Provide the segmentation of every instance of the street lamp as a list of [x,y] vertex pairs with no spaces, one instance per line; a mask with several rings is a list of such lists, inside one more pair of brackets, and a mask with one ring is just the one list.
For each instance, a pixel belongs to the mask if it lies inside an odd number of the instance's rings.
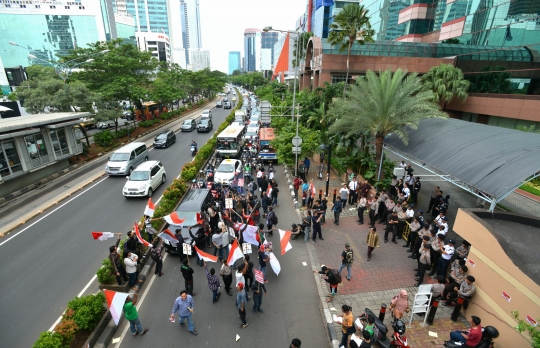
[[[263,31],[266,32],[272,31],[286,33],[296,34],[296,58],[295,75],[293,89],[293,96],[292,115],[292,119],[294,122],[295,111],[296,87],[298,76],[298,71],[299,61],[298,57],[299,51],[300,32],[291,30],[285,31],[283,30],[273,29],[271,25],[263,28]],[[296,158],[295,163],[295,176],[297,175],[298,167],[298,152],[295,155]],[[297,119],[296,120],[296,137],[298,137],[299,119],[300,115],[296,115]]]
[[329,186],[330,174],[331,164],[331,160],[332,146],[330,143],[328,146],[324,144],[322,144],[319,146],[319,150],[324,151],[328,150],[328,164],[327,169],[326,188],[326,196],[328,196]]
[[[27,55],[31,59],[40,61],[53,67],[55,71],[64,82],[65,83],[74,68],[86,63],[90,63],[94,61],[92,58],[88,59],[88,57],[96,56],[96,55],[109,53],[111,51],[107,49],[90,55],[86,57],[80,57],[76,58],[64,63],[64,62],[53,61],[46,59],[41,58],[31,53]],[[31,52],[36,52],[35,50],[31,50],[12,41],[10,41],[9,44],[15,46],[23,48]],[[77,62],[76,61],[82,58],[87,58],[85,61]]]

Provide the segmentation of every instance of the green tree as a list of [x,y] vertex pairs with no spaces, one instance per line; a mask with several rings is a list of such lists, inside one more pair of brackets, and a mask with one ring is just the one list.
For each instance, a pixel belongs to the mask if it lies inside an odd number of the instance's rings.
[[440,42],[442,43],[449,44],[460,44],[460,41],[458,39],[454,38],[449,38],[451,39],[447,39]]
[[[532,340],[531,347],[534,348],[540,348],[540,331],[537,327],[530,324],[524,320],[519,318],[519,311],[511,311],[512,316],[518,323],[516,329],[521,333],[526,332]],[[540,318],[535,320],[540,321]]]
[[240,70],[237,69],[232,72],[232,76],[237,76],[241,74]]
[[422,76],[422,81],[426,89],[433,91],[439,100],[445,104],[451,101],[455,97],[463,101],[467,99],[470,82],[465,79],[462,70],[450,64],[441,64],[438,66],[432,67],[428,72],[428,73]]
[[511,94],[512,90],[510,81],[511,75],[509,72],[505,72],[506,68],[499,66],[483,66],[482,73],[478,73],[473,75],[468,75],[467,78],[471,81],[470,92],[473,93],[488,93],[507,94]]
[[[295,166],[295,156],[292,152],[292,139],[296,134],[296,122],[291,121],[290,117],[274,117],[272,120],[272,127],[276,129],[277,137],[271,142],[278,156],[278,161],[281,163],[285,163],[291,166]],[[306,127],[303,125],[299,125],[298,132],[303,141],[301,146],[302,150],[302,154],[297,155],[299,159],[306,156],[310,156],[317,151],[319,146],[321,143],[320,132]]]
[[187,80],[187,77],[184,70],[177,64],[162,64],[155,80],[152,86],[152,90],[151,94],[154,101],[167,105],[172,109],[172,103],[188,96],[188,91],[191,86]]
[[426,118],[446,118],[447,114],[441,111],[439,105],[434,102],[436,97],[431,90],[424,90],[420,79],[416,73],[408,75],[406,71],[399,69],[393,73],[389,69],[377,75],[371,70],[366,72],[366,78],[357,80],[346,93],[347,99],[336,100],[328,112],[336,116],[336,120],[329,130],[330,134],[336,136],[346,136],[366,132],[372,135],[375,140],[376,159],[377,165],[380,163],[384,139],[390,133],[396,134],[406,145],[408,141],[408,130],[417,128],[419,121]]
[[[302,61],[305,60],[307,43],[308,43],[309,39],[314,35],[312,32],[304,32],[299,35],[299,37],[295,37],[294,42],[293,58],[292,62],[294,68],[295,67]],[[297,55],[296,47],[298,47],[298,62],[296,61]]]
[[373,29],[371,29],[370,19],[368,16],[368,10],[362,5],[352,3],[345,6],[338,14],[334,16],[334,22],[331,24],[327,42],[333,45],[340,45],[339,50],[342,51],[347,50],[347,70],[344,88],[344,94],[347,86],[350,68],[349,61],[351,48],[354,42],[356,42],[361,45],[365,44],[367,42],[374,42],[373,36],[375,33]]

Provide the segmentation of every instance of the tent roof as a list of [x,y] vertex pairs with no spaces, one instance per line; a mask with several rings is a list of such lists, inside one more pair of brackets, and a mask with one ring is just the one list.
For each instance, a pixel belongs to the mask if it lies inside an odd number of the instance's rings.
[[398,152],[405,154],[443,173],[451,176],[475,188],[498,198],[511,191],[523,181],[540,171],[540,134],[468,122],[455,119],[423,119],[418,126],[418,130],[409,130],[409,141],[407,146],[395,135],[388,136],[385,140],[385,145],[391,147]]

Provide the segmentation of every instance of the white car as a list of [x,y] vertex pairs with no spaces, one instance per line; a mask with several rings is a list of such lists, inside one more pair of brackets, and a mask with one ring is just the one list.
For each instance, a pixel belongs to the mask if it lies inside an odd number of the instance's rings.
[[109,120],[105,121],[101,121],[97,123],[96,127],[99,129],[105,129],[116,126],[115,125],[115,121],[113,120]]
[[255,123],[252,123],[248,124],[246,133],[253,131],[257,134],[259,133],[259,128],[260,128],[258,124],[254,122]]
[[164,167],[160,161],[147,161],[140,164],[136,169],[132,171],[131,175],[127,177],[128,180],[123,189],[123,194],[125,198],[134,197],[151,197],[154,191],[160,185],[166,181],[166,172]]
[[214,176],[214,181],[223,185],[230,185],[234,178],[236,173],[242,170],[242,163],[240,160],[230,159],[224,159],[221,163],[216,170]]
[[207,117],[211,119],[212,119],[212,111],[208,109],[206,110],[204,110],[201,115],[201,117]]
[[243,135],[243,139],[245,140],[254,139],[258,136],[257,130],[256,132],[254,129],[249,129],[248,127],[248,131]]

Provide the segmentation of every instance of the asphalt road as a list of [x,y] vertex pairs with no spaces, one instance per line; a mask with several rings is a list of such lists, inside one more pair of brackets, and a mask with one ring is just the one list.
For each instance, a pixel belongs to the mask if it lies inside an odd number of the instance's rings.
[[[14,231],[7,237],[0,239],[0,279],[2,279],[2,292],[0,298],[0,341],[2,347],[31,347],[41,332],[49,329],[64,311],[68,301],[80,294],[85,294],[97,291],[97,281],[90,282],[106,256],[111,242],[94,241],[91,237],[90,231],[127,232],[142,215],[147,199],[125,199],[121,192],[126,177],[104,177],[61,204],[56,208],[37,217]],[[182,165],[192,159],[189,148],[192,139],[202,146],[213,133],[177,133],[177,142],[168,148],[150,151],[150,159],[160,160],[164,165],[167,172],[167,181],[153,194],[153,201],[157,200],[165,189],[179,173]],[[213,112],[214,130],[224,121],[230,110],[217,109]],[[105,170],[103,165],[94,171],[99,172]],[[80,184],[75,177],[71,185]]]
[[[195,265],[195,256],[191,256],[191,264],[195,271],[194,278],[195,303],[194,326],[199,336],[192,336],[186,328],[181,328],[176,317],[176,323],[171,323],[169,319],[175,299],[184,288],[184,282],[180,270],[179,257],[167,254],[163,268],[164,276],[158,277],[152,276],[139,295],[138,313],[143,326],[149,328],[149,332],[143,337],[133,337],[129,330],[129,323],[124,320],[114,338],[121,338],[120,342],[109,345],[109,348],[170,347],[180,345],[190,347],[288,347],[292,339],[296,337],[302,341],[302,347],[328,347],[328,341],[319,306],[319,299],[306,245],[300,240],[290,240],[293,248],[282,256],[278,231],[274,231],[274,236],[269,238],[273,243],[274,253],[282,266],[278,277],[267,265],[267,277],[269,281],[266,286],[269,295],[263,296],[262,307],[264,313],[252,313],[253,300],[248,301],[246,309],[247,328],[241,329],[238,310],[235,305],[236,289],[230,297],[222,290],[222,297],[216,304],[212,304],[212,293],[208,287],[204,268]],[[275,209],[279,220],[278,228],[290,229],[291,224],[298,222],[287,184],[281,166],[276,166],[278,186],[280,190],[279,207]],[[255,266],[259,266],[255,247],[250,257]],[[218,273],[220,264],[208,263],[208,269],[215,267]],[[213,249],[205,249],[206,252],[213,254]],[[241,338],[236,341],[237,333]]]

